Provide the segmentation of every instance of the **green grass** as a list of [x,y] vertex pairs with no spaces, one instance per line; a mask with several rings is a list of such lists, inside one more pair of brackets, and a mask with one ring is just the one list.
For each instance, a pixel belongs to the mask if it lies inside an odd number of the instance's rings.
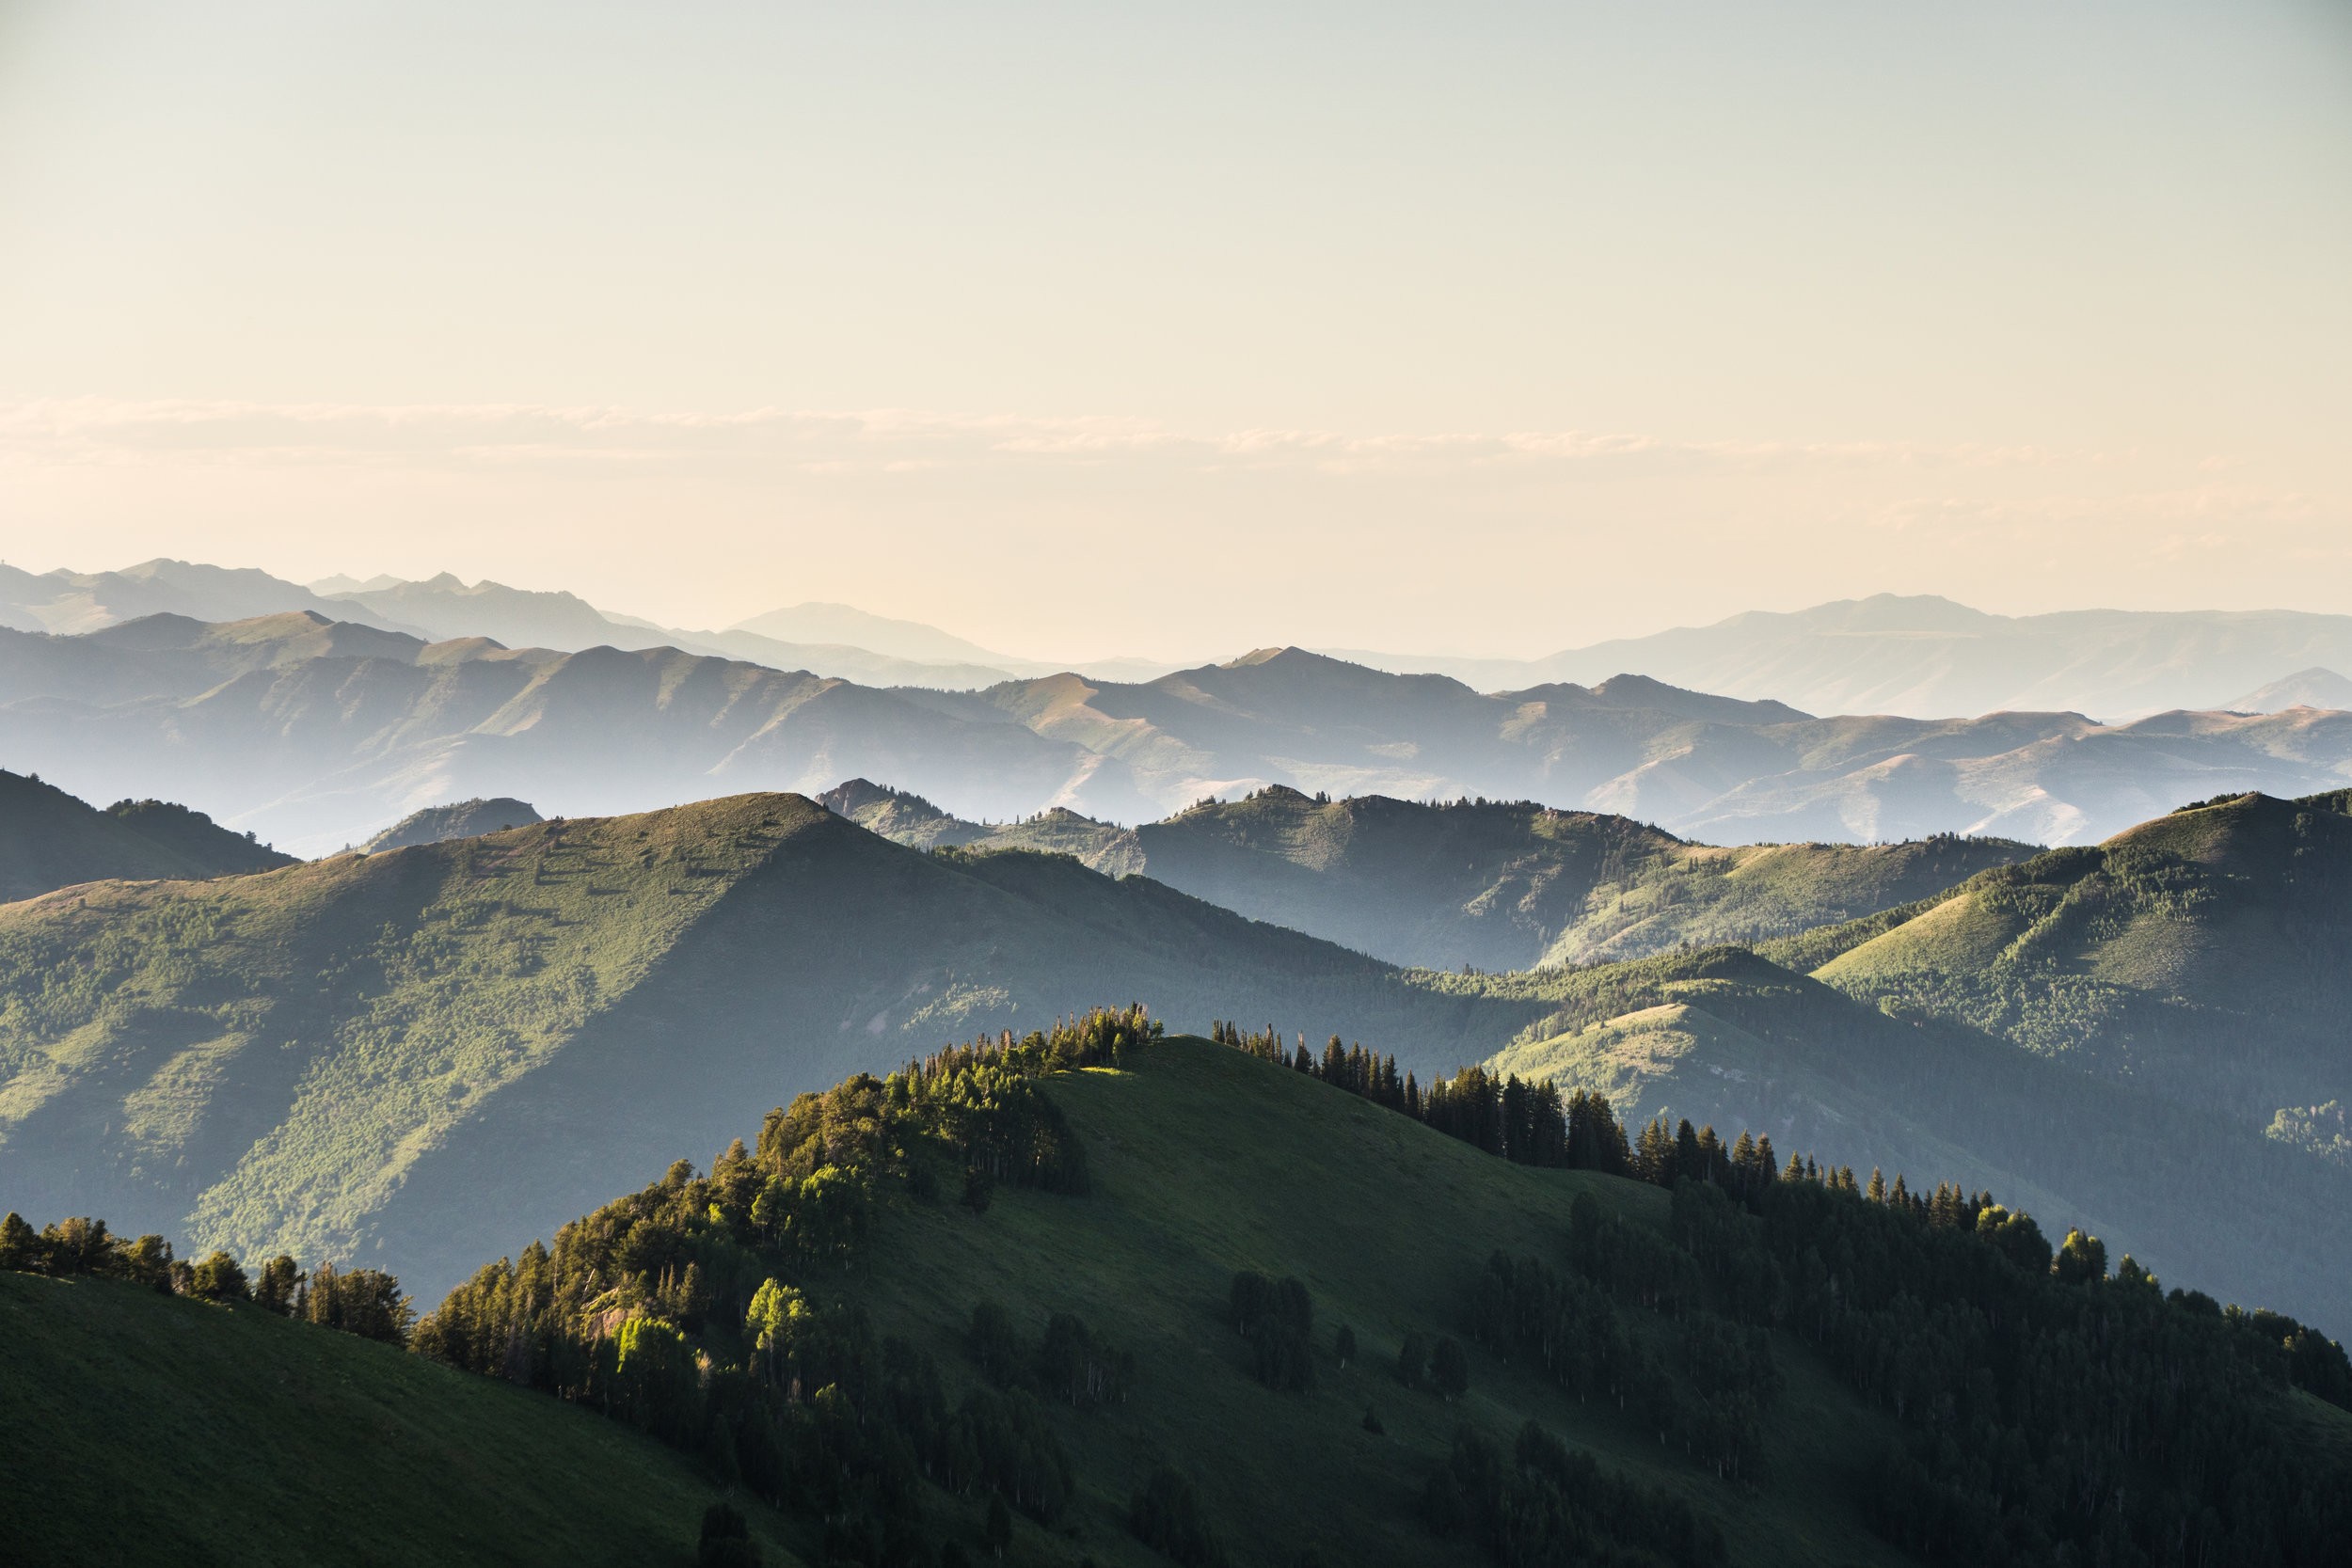
[[[1497,1247],[1561,1265],[1569,1203],[1581,1191],[1646,1223],[1663,1224],[1665,1194],[1612,1177],[1514,1166],[1319,1083],[1203,1041],[1177,1039],[1147,1053],[1128,1071],[1093,1070],[1050,1081],[1049,1089],[1085,1140],[1095,1191],[1082,1199],[1002,1188],[985,1215],[896,1198],[849,1293],[868,1306],[881,1328],[922,1342],[952,1378],[972,1379],[959,1336],[977,1300],[1000,1301],[1033,1339],[1052,1311],[1070,1310],[1138,1360],[1136,1386],[1127,1405],[1057,1417],[1078,1470],[1080,1499],[1051,1543],[1024,1522],[1024,1538],[1068,1560],[1154,1564],[1120,1524],[1130,1492],[1155,1465],[1171,1459],[1195,1474],[1216,1528],[1242,1562],[1282,1563],[1311,1546],[1327,1561],[1474,1562],[1470,1547],[1430,1537],[1413,1514],[1421,1485],[1466,1419],[1507,1441],[1531,1415],[1643,1480],[1679,1493],[1723,1523],[1738,1563],[1766,1565],[1897,1560],[1863,1528],[1854,1501],[1864,1467],[1894,1432],[1834,1384],[1793,1339],[1777,1345],[1788,1386],[1772,1418],[1772,1477],[1759,1489],[1724,1483],[1616,1417],[1562,1397],[1534,1374],[1472,1350],[1471,1393],[1458,1406],[1400,1386],[1390,1371],[1406,1331],[1463,1338],[1469,1288]],[[1300,1276],[1314,1297],[1319,1386],[1310,1395],[1274,1393],[1253,1381],[1223,1313],[1235,1270]],[[1343,1323],[1359,1336],[1358,1362],[1337,1370],[1330,1347]],[[1378,1410],[1386,1435],[1361,1430],[1367,1406]]]
[[[115,1281],[0,1274],[0,1558],[24,1564],[456,1564],[691,1565],[701,1514],[719,1494],[687,1461],[622,1426],[536,1394],[431,1365],[389,1347],[242,1308],[163,1296]],[[791,1563],[779,1520],[739,1497],[774,1563]]]

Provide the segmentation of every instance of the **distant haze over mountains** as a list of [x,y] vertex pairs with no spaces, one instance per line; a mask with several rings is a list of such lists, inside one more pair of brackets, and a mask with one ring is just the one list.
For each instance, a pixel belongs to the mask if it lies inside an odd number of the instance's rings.
[[966,819],[1000,822],[1058,806],[1119,824],[1153,820],[1208,796],[1229,798],[1274,784],[1339,796],[1515,799],[1629,816],[1710,842],[1905,839],[1955,831],[2045,844],[2092,840],[2187,800],[2251,790],[2305,795],[2352,780],[2352,715],[2296,709],[2276,716],[2172,713],[2120,727],[2068,714],[1997,714],[1982,719],[1815,718],[1780,703],[1713,696],[1634,675],[1487,695],[1443,676],[1390,674],[1290,647],[1129,684],[1060,674],[966,691],[884,689],[675,648],[510,649],[479,635],[437,641],[310,611],[215,624],[164,613],[69,637],[0,629],[0,759],[99,800],[135,792],[180,799],[302,854],[362,842],[420,807],[477,797],[514,797],[560,816],[612,815],[755,789],[814,792],[856,776],[915,791]]
[[1482,689],[1511,689],[1551,682],[1590,683],[1628,670],[1677,685],[1739,697],[1773,698],[1814,712],[1883,713],[1923,718],[2002,711],[2075,711],[2110,721],[2169,709],[2229,707],[2233,697],[2312,667],[2352,668],[2352,617],[2274,610],[2156,612],[2092,610],[2018,617],[1985,613],[1937,596],[1882,594],[1788,613],[1749,612],[1708,626],[1594,644],[1527,661],[1330,649],[1334,656],[1393,672],[1446,673]]
[[[2352,616],[2271,610],[2161,612],[2093,610],[2019,617],[1986,613],[1935,595],[1881,594],[1792,612],[1747,612],[1714,624],[1580,646],[1534,660],[1327,647],[1329,656],[1389,673],[1445,674],[1486,693],[1564,683],[1590,686],[1627,672],[1695,691],[1781,702],[1810,713],[1884,714],[1916,718],[1969,717],[2002,711],[2076,712],[2109,723],[2175,708],[2276,712],[2291,706],[2352,707]],[[511,648],[672,647],[876,685],[967,689],[1074,671],[1098,679],[1145,683],[1181,668],[1168,661],[1117,656],[1061,662],[1012,657],[930,625],[816,600],[756,614],[718,631],[678,628],[603,610],[571,594],[459,579],[329,577],[305,586],[255,571],[158,559],[116,572],[32,574],[0,564],[0,626],[72,634],[162,611],[218,622],[296,610],[438,640],[486,636]]]

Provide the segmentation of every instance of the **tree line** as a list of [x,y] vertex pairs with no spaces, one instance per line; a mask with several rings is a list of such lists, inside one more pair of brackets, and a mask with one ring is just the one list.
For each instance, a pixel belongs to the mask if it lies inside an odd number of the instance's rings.
[[195,1262],[175,1258],[170,1242],[153,1233],[129,1240],[111,1233],[104,1220],[84,1216],[54,1222],[37,1233],[20,1214],[11,1211],[0,1219],[0,1269],[61,1276],[84,1275],[117,1279],[163,1293],[222,1303],[248,1303],[278,1315],[396,1345],[405,1345],[416,1313],[391,1274],[366,1268],[338,1269],[329,1261],[305,1272],[292,1256],[279,1254],[251,1275],[229,1253],[217,1249]]
[[[2336,1560],[2352,1531],[2352,1501],[2333,1457],[2298,1441],[2283,1399],[2297,1390],[2352,1410],[2352,1363],[2338,1343],[2284,1314],[2230,1306],[2160,1281],[2128,1255],[2110,1270],[2104,1243],[2076,1229],[2054,1244],[2029,1215],[1948,1182],[1927,1189],[1794,1155],[1779,1164],[1767,1138],[1654,1121],[1631,1133],[1601,1098],[1468,1069],[1423,1088],[1387,1059],[1331,1039],[1319,1058],[1269,1028],[1250,1034],[1220,1021],[1212,1033],[1223,1043],[1360,1095],[1508,1160],[1610,1172],[1668,1187],[1674,1196],[1667,1237],[1604,1218],[1588,1198],[1572,1206],[1566,1273],[1533,1259],[1493,1259],[1472,1299],[1476,1336],[1512,1354],[1528,1354],[1570,1390],[1634,1407],[1728,1476],[1754,1475],[1759,1438],[1754,1417],[1775,1386],[1765,1329],[1791,1332],[1817,1348],[1842,1381],[1900,1422],[1907,1438],[1874,1472],[1865,1504],[1876,1528],[1892,1542],[1935,1563],[2315,1564]],[[1528,1463],[1502,1464],[1471,1435],[1435,1487],[1432,1517],[1474,1528],[1501,1561],[1582,1561],[1575,1547],[1512,1533],[1547,1509]],[[1683,1325],[1662,1349],[1646,1349],[1609,1313],[1630,1303]]]
[[702,1457],[721,1481],[823,1522],[823,1560],[878,1565],[937,1562],[945,1550],[921,1504],[925,1484],[988,1499],[1009,1540],[1013,1512],[1050,1527],[1073,1495],[1072,1465],[1043,1410],[1046,1401],[1083,1408],[1117,1405],[1131,1397],[1135,1362],[1072,1313],[1052,1314],[1033,1342],[993,1303],[977,1306],[964,1342],[981,1383],[951,1402],[939,1366],[908,1339],[878,1337],[861,1308],[828,1304],[825,1286],[861,1255],[884,1182],[899,1182],[916,1201],[940,1202],[960,1178],[963,1201],[978,1212],[997,1182],[1075,1196],[1089,1188],[1084,1147],[1037,1080],[1079,1067],[1118,1065],[1164,1033],[1138,1006],[944,1050],[881,1079],[864,1073],[769,1113],[752,1148],[738,1140],[701,1175],[682,1160],[659,1181],[560,1228],[553,1241],[483,1268],[416,1325],[418,1354],[595,1408]]

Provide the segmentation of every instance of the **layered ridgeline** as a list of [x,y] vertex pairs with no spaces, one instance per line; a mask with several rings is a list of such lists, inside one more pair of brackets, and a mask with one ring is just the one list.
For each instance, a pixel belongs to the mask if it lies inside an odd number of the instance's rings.
[[1982,874],[1939,898],[1745,951],[1715,951],[1561,974],[1451,981],[1488,994],[1547,999],[1558,1008],[1491,1062],[1495,1070],[1606,1092],[1638,1119],[1659,1115],[1747,1126],[1889,1169],[1933,1169],[2016,1193],[2039,1212],[2098,1228],[2155,1264],[2299,1310],[2352,1316],[2352,1169],[2343,1107],[2352,1101],[2352,1058],[2342,1031],[2352,963],[2352,823],[2341,794],[2291,802],[2249,796],[2182,811],[2092,848],[2063,850]]
[[[2015,709],[2064,709],[2114,718],[2181,708],[2267,709],[2241,698],[2251,689],[2300,673],[2343,682],[2320,665],[2352,669],[2352,616],[2277,610],[2183,611],[2076,610],[2016,617],[1987,613],[1935,595],[1880,594],[1788,612],[1747,612],[1709,625],[1609,641],[1533,660],[1506,660],[1348,652],[1342,656],[1385,670],[1443,673],[1492,690],[1548,682],[1591,680],[1632,669],[1677,684],[1745,697],[1773,697],[1819,711],[1871,711],[1925,716]],[[2352,706],[2352,694],[2317,705]]]
[[0,769],[0,903],[20,899],[77,883],[105,879],[202,879],[271,869],[294,863],[294,858],[216,825],[204,814],[159,800],[121,800],[102,811],[40,779]]
[[1983,869],[2030,857],[2037,847],[2006,840],[1948,837],[1877,846],[1814,844],[1721,847],[1693,844],[1622,816],[1559,811],[1528,801],[1410,802],[1375,796],[1331,800],[1274,784],[1232,801],[1211,800],[1130,831],[1059,808],[1008,824],[961,821],[914,795],[853,779],[818,798],[831,808],[893,840],[920,847],[1021,847],[1069,853],[1111,875],[1141,873],[1216,904],[1395,962],[1431,968],[1523,969],[1646,956],[1689,944],[1754,942],[1892,909],[1940,893]]
[[[778,1503],[805,1560],[877,1564],[1479,1564],[2156,1563],[2321,1564],[2352,1527],[2352,1375],[2340,1350],[2296,1323],[2163,1287],[2085,1235],[2053,1238],[1984,1195],[1865,1196],[1847,1173],[1779,1169],[1748,1139],[1601,1151],[1630,1176],[1527,1162],[1567,1133],[1487,1140],[1509,1160],[1313,1078],[1202,1040],[1161,1039],[1135,1015],[1094,1015],[1076,1026],[938,1054],[882,1081],[863,1076],[775,1111],[700,1171],[683,1160],[648,1186],[484,1269],[415,1326],[416,1355],[481,1375],[485,1397],[576,1403],[654,1435],[748,1498]],[[254,1307],[184,1309],[187,1336],[268,1330]],[[139,1440],[158,1485],[206,1461],[191,1445]],[[27,1298],[26,1324],[53,1337],[68,1306],[48,1280]],[[119,1434],[149,1439],[172,1407],[124,1410]],[[388,1383],[393,1349],[349,1342],[366,1377]],[[66,1501],[32,1485],[15,1504],[38,1522]],[[415,1437],[385,1432],[386,1464],[405,1468]]]
[[25,1212],[86,1212],[242,1252],[280,1249],[385,1265],[429,1289],[521,1227],[549,1227],[677,1149],[716,1146],[745,1101],[768,1103],[981,1027],[1030,1026],[1110,990],[1155,997],[1179,1021],[1236,1009],[1377,1038],[1424,1067],[1480,1057],[1542,1010],[1528,1001],[1439,994],[1365,957],[1232,914],[1145,879],[1110,880],[1062,856],[926,854],[894,845],[798,796],[744,796],[632,817],[557,822],[209,883],[96,883],[0,909],[0,1191]]
[[361,842],[422,805],[476,796],[527,799],[550,815],[606,815],[748,789],[818,790],[852,775],[891,781],[970,820],[1008,820],[1057,807],[1127,823],[1278,784],[1313,794],[1519,800],[1625,815],[1712,842],[1883,841],[1960,832],[2059,844],[2094,840],[2192,799],[2251,789],[2296,795],[2352,783],[2352,715],[2298,709],[2273,715],[2174,712],[2113,726],[2063,711],[1946,720],[1812,716],[1773,701],[1733,701],[1633,675],[1489,693],[1438,675],[1393,675],[1286,647],[1131,684],[1057,674],[962,692],[871,686],[674,648],[511,649],[480,635],[435,641],[306,611],[213,625],[165,613],[69,637],[0,629],[0,750],[73,788],[197,794],[232,823],[309,853]]

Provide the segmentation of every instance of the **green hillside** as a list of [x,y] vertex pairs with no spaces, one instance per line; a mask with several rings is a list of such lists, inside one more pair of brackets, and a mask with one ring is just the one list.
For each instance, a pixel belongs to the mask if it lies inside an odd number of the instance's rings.
[[[1479,1561],[1473,1549],[1430,1536],[1412,1511],[1429,1470],[1466,1420],[1506,1447],[1530,1417],[1721,1523],[1741,1564],[1901,1561],[1868,1534],[1855,1500],[1868,1465],[1896,1429],[1855,1404],[1793,1343],[1781,1350],[1789,1390],[1763,1437],[1776,1460],[1772,1487],[1761,1492],[1724,1481],[1611,1410],[1588,1406],[1472,1345],[1470,1395],[1458,1402],[1400,1386],[1393,1370],[1406,1334],[1471,1340],[1464,1315],[1472,1286],[1493,1251],[1557,1258],[1581,1193],[1645,1227],[1664,1227],[1666,1194],[1615,1178],[1512,1164],[1325,1085],[1200,1041],[1173,1039],[1118,1071],[1091,1070],[1053,1080],[1052,1096],[1085,1146],[1093,1189],[1084,1199],[1007,1187],[977,1221],[962,1207],[895,1201],[877,1226],[868,1266],[841,1293],[872,1312],[878,1332],[901,1335],[969,1380],[963,1338],[976,1302],[997,1302],[1028,1335],[1063,1311],[1135,1356],[1134,1393],[1122,1406],[1067,1415],[1057,1423],[1079,1476],[1061,1560],[1163,1564],[1122,1528],[1128,1499],[1157,1466],[1173,1460],[1195,1476],[1207,1514],[1241,1562],[1288,1565],[1311,1550],[1325,1563]],[[1311,1393],[1278,1393],[1255,1384],[1225,1311],[1231,1280],[1242,1269],[1301,1279],[1312,1299],[1319,1364]],[[1343,1323],[1357,1336],[1357,1360],[1339,1370],[1326,1347]],[[1363,1431],[1366,1410],[1377,1412],[1383,1433]]]
[[1872,1004],[1961,1021],[2103,1077],[2131,1082],[2260,1129],[2281,1113],[2352,1101],[2352,1052],[2345,1049],[2344,1020],[2352,1006],[2352,821],[2342,792],[2291,802],[2253,794],[2182,809],[2091,847],[2058,851],[1979,877],[1928,910],[1829,958],[1816,971],[1823,981]]
[[2165,1275],[2196,1278],[2218,1292],[2344,1323],[2352,1313],[2352,1171],[2261,1135],[2259,1130],[2131,1084],[2092,1076],[1954,1021],[1875,1006],[1743,950],[1730,947],[1557,974],[1494,977],[1482,982],[1488,993],[1544,998],[1554,1010],[1488,1061],[1490,1070],[1602,1093],[1637,1125],[1655,1117],[1768,1132],[1780,1148],[1816,1150],[1844,1163],[2008,1194],[2051,1224],[2095,1231]]
[[62,887],[103,879],[202,879],[271,869],[294,863],[293,858],[216,826],[205,815],[161,800],[123,800],[103,812],[39,779],[0,769],[0,903],[32,897]]
[[[980,1028],[1031,1026],[1108,993],[1154,996],[1178,1020],[1279,1016],[1383,1040],[1425,1069],[1480,1056],[1539,1012],[1527,1001],[1437,994],[1359,955],[1249,922],[1141,879],[1115,882],[1060,856],[924,854],[889,844],[798,796],[744,796],[632,817],[561,822],[210,883],[97,884],[0,909],[0,1191],[25,1211],[90,1212],[212,1245],[378,1262],[425,1287],[442,1285],[519,1223],[548,1227],[677,1149],[718,1143],[737,1104],[775,1102],[859,1069],[884,1067]],[[472,1195],[494,1173],[513,1207],[486,1214]]]
[[[687,1568],[693,1560],[700,1518],[720,1489],[684,1458],[619,1425],[511,1387],[429,1364],[396,1348],[287,1321],[260,1310],[177,1299],[105,1278],[48,1278],[0,1271],[0,1540],[8,1561],[24,1564],[264,1564],[572,1563]],[[772,1515],[747,1504],[775,1562],[788,1561]]]
[[1436,969],[1513,970],[1640,958],[1692,944],[1753,942],[1860,917],[1939,894],[1980,871],[2034,855],[2035,847],[2005,840],[1945,837],[1886,845],[1809,844],[1710,847],[1620,816],[1501,801],[1422,803],[1371,795],[1333,800],[1276,784],[1232,801],[1210,800],[1129,831],[1058,808],[1009,824],[961,822],[918,797],[855,780],[821,797],[829,806],[887,838],[916,846],[1036,848],[1067,853],[1114,876],[1138,872],[1221,906],[1398,963]]
[[1661,1148],[1640,1180],[1540,1164],[1503,1105],[1502,1157],[1313,1076],[1200,1040],[1155,1040],[1094,1017],[1079,1028],[935,1057],[884,1083],[856,1079],[794,1103],[699,1174],[688,1164],[479,1274],[417,1328],[419,1352],[603,1406],[822,1518],[805,1549],[846,1562],[917,1562],[982,1547],[993,1507],[1011,1560],[1058,1563],[1661,1563],[2073,1562],[2096,1543],[2233,1561],[2319,1562],[2352,1514],[2352,1365],[2297,1324],[2162,1289],[2078,1235],[2058,1253],[2028,1218],[1961,1193],[1865,1198],[1846,1174],[1781,1176],[1745,1143]]

